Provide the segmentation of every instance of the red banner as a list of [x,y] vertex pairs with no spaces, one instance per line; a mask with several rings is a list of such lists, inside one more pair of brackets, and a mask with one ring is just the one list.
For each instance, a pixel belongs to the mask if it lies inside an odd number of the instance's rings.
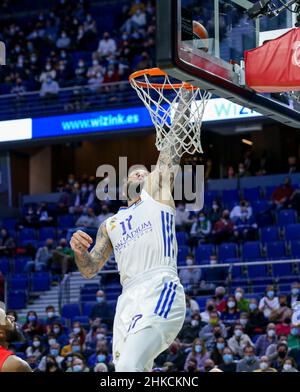
[[258,92],[273,92],[296,91],[300,91],[300,28],[294,28],[278,38],[270,41],[259,47],[249,51],[245,51],[246,85]]

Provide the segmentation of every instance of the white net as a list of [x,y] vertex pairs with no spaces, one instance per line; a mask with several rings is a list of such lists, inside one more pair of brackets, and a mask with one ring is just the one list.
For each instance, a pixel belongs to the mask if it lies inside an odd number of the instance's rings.
[[[166,149],[170,150],[172,155],[181,157],[185,153],[193,154],[197,152],[202,153],[201,138],[201,131],[202,121],[206,105],[208,101],[211,97],[211,93],[199,88],[189,87],[184,83],[175,84],[171,82],[169,76],[162,73],[159,84],[154,82],[153,77],[147,74],[131,79],[131,84],[149,111],[153,123],[156,129],[156,146],[159,151]],[[163,82],[160,81],[163,77]]]

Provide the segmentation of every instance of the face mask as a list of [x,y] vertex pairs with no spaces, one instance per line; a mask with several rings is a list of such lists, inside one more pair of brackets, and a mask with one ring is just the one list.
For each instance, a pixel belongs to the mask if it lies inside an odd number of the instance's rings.
[[275,330],[271,330],[273,329],[267,331],[267,335],[270,337],[274,337],[275,335]]
[[33,341],[33,346],[37,348],[38,347],[39,347],[41,343],[39,342],[41,341]]
[[195,345],[195,352],[197,353],[201,353],[202,351],[202,346],[200,345]]
[[56,344],[56,339],[51,338],[51,339],[48,340],[48,343],[51,347],[51,345]]
[[227,304],[229,309],[230,308],[231,309],[235,307],[235,302],[231,301],[230,300]]
[[292,365],[290,364],[284,364],[283,368],[285,369],[283,370],[291,370],[292,369]]
[[191,259],[187,259],[186,262],[187,265],[189,266],[193,265],[193,260]]
[[99,333],[96,335],[97,339],[97,340],[101,340],[105,338],[105,335],[101,333]]
[[73,372],[81,372],[82,370],[82,365],[74,365],[73,368]]
[[254,303],[250,303],[249,305],[249,309],[252,311],[256,310],[257,309],[257,305]]
[[213,203],[212,208],[213,210],[217,210],[218,209],[218,205],[214,204]]
[[204,222],[205,221],[205,217],[201,217],[199,218],[200,222]]
[[47,65],[46,68],[47,71],[50,71],[51,70],[51,66],[49,65]]
[[97,357],[98,362],[105,362],[106,358],[106,355],[102,354],[99,354]]
[[293,288],[292,290],[292,294],[293,296],[297,296],[299,293],[299,289],[297,288]]
[[218,324],[218,319],[210,319],[210,324],[213,325],[213,326]]
[[217,343],[217,349],[219,350],[223,350],[225,346],[225,344],[223,343]]
[[78,346],[73,346],[72,349],[73,352],[76,353],[80,352],[80,346],[76,345]]
[[97,304],[98,303],[103,303],[104,302],[104,298],[102,297],[96,297]]
[[87,191],[87,187],[82,187],[81,190],[82,192],[86,192]]
[[37,321],[36,320],[36,316],[31,315],[29,316],[28,317],[29,322]]
[[269,298],[273,298],[274,296],[274,291],[269,291],[268,290],[267,295]]
[[60,332],[60,328],[53,328],[53,332],[56,334],[59,334]]
[[249,363],[253,361],[253,356],[251,355],[246,355],[245,358],[246,362]]
[[233,360],[233,356],[230,354],[225,354],[224,353],[223,358],[224,363],[227,363],[228,364],[232,362]]
[[57,349],[51,349],[50,352],[50,354],[54,356],[54,357],[58,356],[59,352],[59,350]]
[[291,331],[291,335],[296,336],[299,334],[298,328],[292,328]]
[[286,354],[286,352],[284,351],[280,351],[279,353],[278,351],[278,356],[281,358],[285,358]]
[[48,318],[53,318],[54,316],[54,312],[48,312],[47,314]]
[[234,333],[236,337],[241,337],[242,336],[242,332],[239,328],[238,330],[235,330]]
[[246,319],[240,319],[240,324],[244,326],[247,324],[248,320]]
[[191,324],[193,327],[197,327],[199,324],[198,320],[193,320],[192,319]]
[[81,330],[79,327],[77,327],[73,328],[74,335],[75,334],[79,334]]
[[241,292],[237,292],[235,295],[235,297],[238,301],[242,298],[243,294]]
[[211,312],[212,311],[214,310],[214,306],[212,305],[208,305],[207,307],[207,311]]
[[268,367],[268,363],[264,362],[261,362],[260,365],[260,369],[262,370],[266,370]]

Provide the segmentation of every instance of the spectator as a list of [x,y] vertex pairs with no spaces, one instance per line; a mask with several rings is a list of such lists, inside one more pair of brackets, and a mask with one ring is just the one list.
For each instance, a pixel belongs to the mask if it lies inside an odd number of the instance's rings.
[[186,371],[188,370],[188,366],[190,359],[193,359],[197,361],[197,369],[202,372],[204,371],[204,365],[206,360],[209,359],[209,354],[204,343],[204,341],[198,338],[199,339],[195,339],[192,346],[192,350],[188,355],[185,362],[184,369]]
[[231,373],[236,372],[237,365],[235,361],[234,363],[233,356],[233,354],[229,347],[225,347],[223,351],[223,357],[222,355],[223,361],[223,363],[219,365],[219,369],[223,371],[224,372]]
[[190,232],[190,246],[193,247],[197,246],[199,241],[200,242],[205,242],[208,240],[211,230],[212,226],[210,221],[207,217],[204,212],[200,212],[198,216],[192,225]]
[[236,358],[241,359],[243,356],[244,351],[245,347],[252,346],[254,346],[251,340],[248,335],[246,335],[243,331],[243,326],[239,324],[236,324],[234,328],[234,334],[228,341],[228,346]]
[[200,330],[207,324],[201,320],[201,316],[197,313],[196,313],[191,316],[191,321],[189,322],[186,321],[183,326],[178,336],[181,342],[182,347],[190,347],[192,343],[199,335]]
[[57,98],[60,88],[58,83],[49,76],[42,84],[40,92],[41,97],[45,98],[46,99],[50,99]]
[[252,372],[255,370],[259,369],[260,365],[260,363],[257,357],[255,356],[254,349],[252,346],[246,346],[244,349],[244,355],[243,359],[239,360],[237,364],[237,372]]
[[248,312],[249,310],[249,300],[245,299],[244,296],[244,289],[240,287],[237,287],[235,291],[235,298],[237,302],[237,306],[240,311],[243,312]]
[[110,36],[109,32],[105,32],[103,35],[103,38],[100,40],[98,48],[98,52],[101,57],[108,56],[112,54],[115,54],[117,49],[116,41],[112,38]]
[[46,327],[50,327],[53,326],[53,325],[61,322],[61,318],[56,314],[55,307],[51,305],[48,305],[45,310],[46,316],[47,316],[44,320],[44,324]]
[[296,302],[300,301],[300,283],[298,282],[293,282],[291,286],[291,295],[290,293],[287,297],[287,305],[289,308],[293,307],[293,306]]
[[269,346],[277,342],[276,329],[276,327],[274,323],[269,323],[266,330],[266,334],[259,336],[255,344],[255,351],[257,356],[260,357],[267,354],[266,353],[266,352]]
[[249,317],[248,322],[246,326],[246,330],[249,335],[252,336],[258,334],[262,334],[264,331],[268,323],[268,319],[264,316],[263,312],[258,309],[258,304],[256,299],[250,299],[249,306]]
[[55,342],[56,343],[52,343],[49,348],[49,354],[44,356],[41,360],[39,364],[38,369],[43,372],[47,371],[47,367],[48,357],[50,356],[54,358],[55,360],[55,365],[57,365],[57,367],[61,369],[63,367],[61,366],[64,359],[65,358],[60,355],[60,347],[59,343]]
[[213,361],[214,361],[215,365],[219,366],[222,362],[223,364],[223,352],[225,348],[227,345],[226,340],[222,336],[218,338],[217,337],[215,344],[213,348],[210,356]]
[[205,311],[204,311],[200,313],[201,319],[204,323],[209,323],[211,318],[211,313],[215,314],[217,312],[216,310],[216,306],[213,299],[208,299],[206,302],[206,307]]
[[277,356],[277,348],[278,344],[282,343],[286,345],[287,345],[287,335],[280,335],[274,342],[274,343],[269,346],[266,351],[266,356],[270,359],[268,360],[272,361],[276,360]]
[[298,160],[296,156],[289,156],[288,159],[288,173],[289,175],[300,172],[299,171],[299,164]]
[[272,313],[273,312],[279,310],[280,306],[278,297],[275,296],[274,286],[270,285],[266,287],[266,293],[264,297],[260,300],[259,305],[259,310],[263,312],[265,317],[269,319]]
[[54,322],[51,326],[50,331],[53,335],[57,342],[63,347],[67,344],[68,339],[66,334],[64,332],[62,325],[58,322]]
[[227,336],[227,331],[225,326],[219,319],[218,313],[217,312],[213,313],[212,311],[211,316],[209,323],[200,330],[199,337],[205,341],[206,345],[206,346],[209,351],[212,350],[216,342],[216,341],[219,337],[223,337],[226,338]]
[[258,226],[253,217],[248,217],[248,212],[246,207],[244,207],[241,211],[241,217],[239,218],[235,221],[234,230],[234,235],[236,240],[239,241],[250,241],[255,239],[255,237]]
[[43,325],[39,322],[37,314],[35,311],[28,311],[26,319],[26,323],[23,325],[22,329],[25,334],[31,339],[36,335],[40,335],[41,336],[43,335],[45,331]]
[[67,372],[76,372],[74,373],[81,372],[89,372],[89,368],[86,365],[86,364],[85,360],[83,356],[79,354],[74,354],[72,362],[72,367],[71,367],[67,369]]
[[236,178],[236,175],[235,170],[233,166],[229,166],[227,170],[227,177],[228,179],[232,179]]
[[199,268],[194,268],[194,256],[191,254],[186,256],[186,266],[189,268],[184,268],[180,269],[179,274],[179,275],[181,282],[186,290],[192,290],[198,286],[200,282],[201,276],[201,269]]
[[105,294],[103,290],[98,290],[96,294],[96,300],[97,304],[93,307],[90,314],[90,319],[92,320],[96,320],[94,319],[99,318],[105,322],[111,324],[112,318],[111,309],[108,304],[106,300]]
[[273,362],[273,367],[279,371],[282,371],[286,358],[287,360],[288,349],[287,345],[283,343],[279,343],[277,347],[277,357]]
[[279,209],[285,208],[287,205],[293,193],[293,189],[291,185],[291,181],[289,177],[286,177],[286,178],[283,184],[276,188],[272,194],[271,198],[274,208]]
[[298,372],[297,367],[297,366],[294,359],[289,357],[288,357],[283,361],[283,365],[282,372]]
[[240,318],[240,312],[237,306],[237,302],[236,301],[235,296],[228,296],[225,311],[221,313],[221,319],[224,323],[226,326],[230,326],[236,323]]
[[278,371],[270,366],[270,362],[267,356],[262,356],[259,361],[260,362],[259,367],[260,365],[260,368],[256,370],[253,371],[255,372],[276,372]]
[[215,300],[216,309],[220,312],[226,311],[225,310],[226,306],[226,302],[225,298],[226,290],[224,287],[220,286],[218,287],[216,287],[215,291],[214,302]]
[[28,268],[34,267],[35,270],[39,272],[40,271],[46,270],[48,266],[51,262],[53,255],[54,246],[54,242],[53,239],[49,238],[45,241],[45,246],[38,248],[35,258],[35,259],[34,263],[29,263],[27,264]]
[[37,335],[33,336],[33,337],[31,345],[29,345],[26,349],[26,357],[34,357],[38,360],[40,360],[41,359],[45,349],[42,343],[41,336]]
[[108,368],[106,364],[104,363],[98,363],[94,368],[94,372],[108,372]]
[[86,332],[85,330],[79,321],[74,321],[72,325],[72,331],[75,337],[75,340],[80,342],[81,346],[83,346],[85,342]]
[[53,272],[60,273],[64,275],[65,274],[71,269],[73,264],[74,254],[72,250],[68,245],[67,247],[67,242],[65,238],[61,238],[59,244],[53,252],[53,255],[51,265],[51,269]]
[[56,373],[61,372],[61,369],[60,369],[56,360],[53,356],[49,355],[46,356],[45,361],[46,365],[44,370],[45,372]]
[[99,226],[107,219],[112,216],[113,216],[113,213],[111,213],[107,204],[103,204],[101,208],[101,212],[98,216],[98,226]]
[[283,320],[283,321],[278,323],[276,326],[276,335],[278,336],[282,335],[286,335],[286,336],[290,334],[291,330],[291,325],[290,327],[291,322],[291,318],[289,317],[288,317]]
[[215,243],[227,242],[231,240],[233,235],[234,224],[230,218],[230,213],[228,210],[224,210],[222,214],[222,218],[218,221],[215,224],[212,233],[213,235],[213,239]]
[[96,216],[93,208],[90,207],[86,209],[78,219],[75,224],[75,225],[79,227],[94,228],[98,228],[98,220]]
[[190,212],[189,211],[185,209],[185,204],[181,203],[179,203],[176,208],[175,222],[177,231],[178,230],[184,230],[190,226],[191,225],[191,221],[189,217],[190,216]]
[[198,304],[196,300],[191,297],[191,296],[186,293],[186,305],[189,310],[190,308],[191,313],[191,317],[193,313],[199,313],[200,311],[199,305]]
[[249,219],[252,217],[252,208],[246,200],[241,200],[239,204],[233,207],[233,208],[230,213],[230,219],[235,222],[242,218],[243,217]]
[[191,373],[198,373],[199,371],[199,370],[197,366],[197,360],[192,358],[190,358],[187,364],[186,368],[186,372]]
[[270,319],[278,323],[283,323],[286,319],[291,317],[292,316],[292,312],[290,308],[287,305],[287,297],[285,294],[281,294],[278,298],[280,307],[278,310],[274,310],[270,316]]
[[60,36],[57,40],[56,43],[56,47],[59,49],[68,49],[70,46],[71,42],[71,38],[68,36],[67,35],[66,31],[62,31]]
[[300,326],[295,324],[292,324],[290,329],[290,333],[288,336],[288,348],[291,349],[300,349]]
[[204,371],[207,372],[215,371],[219,371],[216,367],[215,369],[215,364],[212,359],[209,358],[205,361],[204,366]]
[[9,235],[8,230],[4,228],[2,228],[0,234],[0,255],[11,256],[12,256],[13,253],[15,248],[16,248],[15,240],[13,239],[11,235]]
[[245,166],[244,163],[239,163],[238,168],[238,172],[237,177],[240,178],[247,177],[251,176],[251,174]]
[[226,268],[217,266],[218,261],[216,256],[211,254],[210,259],[210,263],[211,267],[210,268],[206,268],[202,270],[202,275],[201,280],[202,278],[201,286],[204,287],[211,288],[215,288],[216,283],[217,284],[223,284],[226,282],[227,278],[227,270]]

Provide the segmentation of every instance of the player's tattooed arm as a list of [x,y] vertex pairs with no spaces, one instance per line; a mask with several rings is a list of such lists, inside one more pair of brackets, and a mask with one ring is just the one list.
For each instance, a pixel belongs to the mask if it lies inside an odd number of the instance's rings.
[[81,273],[85,278],[90,279],[97,275],[97,274],[103,267],[110,255],[112,251],[112,245],[107,233],[104,221],[100,227],[98,231],[95,245],[91,252],[88,252],[88,249],[93,242],[92,238],[82,231],[80,230],[73,234],[70,244],[74,252],[76,265]]

